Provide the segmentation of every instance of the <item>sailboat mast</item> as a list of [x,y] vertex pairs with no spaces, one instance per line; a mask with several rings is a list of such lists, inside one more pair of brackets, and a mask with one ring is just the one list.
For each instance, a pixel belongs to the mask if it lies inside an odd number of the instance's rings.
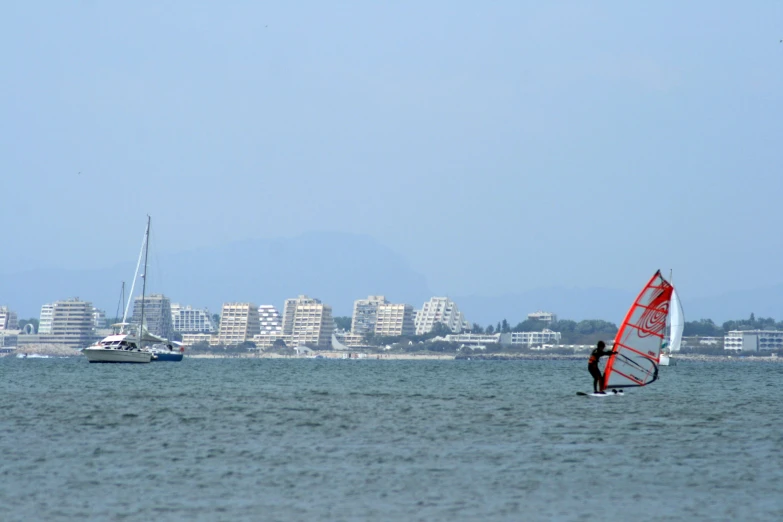
[[151,217],[148,214],[148,221],[145,236],[144,266],[144,273],[142,274],[143,284],[142,289],[141,312],[139,331],[139,349],[142,345],[144,322],[144,311],[146,286],[147,266],[148,257],[149,237]]
[[[120,318],[119,313],[122,309],[123,304],[125,301],[125,282],[123,281],[122,283],[120,299],[118,303],[114,318],[115,318],[114,321],[116,321],[116,318]],[[120,332],[118,333],[122,333],[123,329],[122,325],[120,328]],[[124,323],[124,318],[123,321]]]

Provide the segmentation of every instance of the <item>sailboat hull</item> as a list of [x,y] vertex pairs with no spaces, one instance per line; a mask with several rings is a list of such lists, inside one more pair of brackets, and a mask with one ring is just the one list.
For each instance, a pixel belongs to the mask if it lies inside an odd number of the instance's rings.
[[658,366],[669,366],[670,364],[670,356],[662,353],[660,355],[660,359],[658,363]]
[[173,352],[155,352],[154,355],[153,362],[179,362],[183,360],[183,353]]
[[143,351],[123,350],[100,348],[96,348],[88,347],[81,351],[87,358],[90,363],[150,363],[151,359],[151,353]]

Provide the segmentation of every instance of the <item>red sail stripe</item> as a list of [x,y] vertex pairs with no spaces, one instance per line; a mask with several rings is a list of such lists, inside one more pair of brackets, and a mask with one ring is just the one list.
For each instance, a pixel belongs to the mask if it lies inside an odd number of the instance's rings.
[[649,330],[632,323],[629,323],[628,326],[635,328],[648,334],[649,335],[658,337],[662,339],[664,338],[664,334],[662,333],[658,333],[655,331]]

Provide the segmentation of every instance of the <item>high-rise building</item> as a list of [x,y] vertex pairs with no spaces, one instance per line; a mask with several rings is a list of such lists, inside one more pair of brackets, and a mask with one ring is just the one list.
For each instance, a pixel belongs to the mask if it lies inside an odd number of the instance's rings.
[[255,335],[259,334],[259,322],[258,307],[252,303],[224,303],[222,309],[218,337],[217,339],[219,344],[228,345],[237,345],[250,340]]
[[305,295],[300,295],[296,298],[291,298],[286,300],[284,304],[284,309],[282,325],[284,335],[291,335],[293,331],[295,313],[297,306],[304,304],[319,304],[322,302],[318,299],[310,298]]
[[372,295],[365,299],[360,299],[355,301],[354,305],[351,328],[351,333],[357,335],[373,334],[375,330],[377,310],[380,305],[388,304],[388,300],[384,296]]
[[318,300],[302,295],[295,299],[288,299],[285,303],[283,323],[283,332],[289,346],[294,347],[305,345],[322,349],[327,349],[331,347],[331,337],[334,330],[334,324],[331,307],[322,303]]
[[415,327],[413,317],[413,306],[406,304],[390,304],[381,304],[377,307],[376,320],[374,327],[374,332],[376,336],[392,337],[405,336],[412,336],[415,332]]
[[93,308],[92,303],[80,300],[77,298],[64,301],[58,301],[50,305],[51,309],[49,333],[42,335],[39,330],[40,342],[56,344],[78,349],[90,345],[95,339],[93,327]]
[[284,339],[282,324],[282,317],[276,308],[272,305],[261,305],[258,310],[259,320],[259,334],[253,336],[252,340],[258,349],[266,349],[271,348],[278,339]]
[[210,314],[207,309],[194,309],[189,305],[184,307],[176,303],[171,305],[172,327],[174,331],[185,333],[215,333],[215,328]]
[[415,322],[416,335],[421,335],[431,332],[436,323],[441,323],[451,330],[452,333],[459,333],[464,329],[468,329],[469,325],[464,316],[459,310],[456,304],[447,297],[432,297],[428,302],[423,303],[422,309],[417,312]]
[[12,311],[9,307],[5,306],[0,306],[0,330],[18,330],[18,318],[16,312]]
[[261,334],[280,332],[282,331],[282,318],[278,310],[272,305],[262,305],[258,307],[259,313],[259,328]]
[[38,334],[44,335],[48,335],[52,333],[52,317],[54,306],[54,304],[51,303],[42,305],[39,319],[39,323]]
[[102,329],[106,328],[106,315],[105,311],[98,309],[94,307],[92,312],[93,324],[94,329]]
[[[150,333],[160,337],[167,338],[171,337],[172,327],[171,305],[169,299],[161,294],[152,294],[144,298],[144,322],[146,330]],[[131,323],[137,326],[141,323],[141,311],[142,300],[141,296],[137,296],[134,301],[134,305],[132,319]]]

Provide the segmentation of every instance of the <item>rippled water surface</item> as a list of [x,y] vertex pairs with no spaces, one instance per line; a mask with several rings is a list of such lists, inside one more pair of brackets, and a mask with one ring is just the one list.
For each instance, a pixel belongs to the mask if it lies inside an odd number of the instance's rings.
[[470,362],[466,361],[193,360],[145,365],[91,365],[82,359],[16,359],[0,358],[0,520],[431,520],[783,520],[783,364],[756,362],[687,363],[662,369],[659,382],[616,398],[577,397],[574,392],[589,389],[591,381],[583,361]]

